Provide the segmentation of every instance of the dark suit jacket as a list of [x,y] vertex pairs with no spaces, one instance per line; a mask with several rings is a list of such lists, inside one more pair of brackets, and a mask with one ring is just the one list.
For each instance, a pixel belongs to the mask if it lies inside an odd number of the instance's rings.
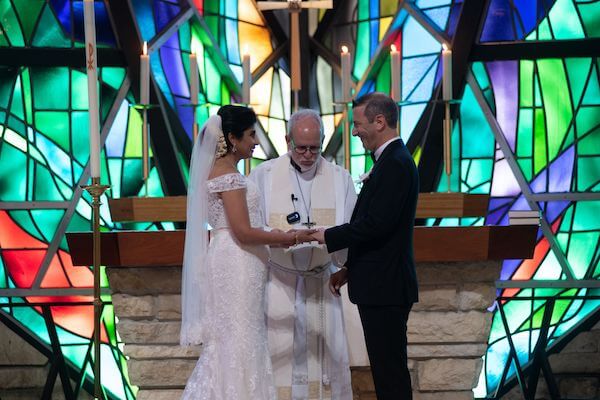
[[375,164],[368,180],[364,183],[349,223],[325,230],[325,240],[329,253],[348,247],[348,257],[346,265],[348,269],[348,287],[350,300],[355,304],[376,305],[410,305],[418,300],[418,290],[413,251],[413,230],[419,186],[418,172],[411,155],[401,140],[395,140],[387,146]]

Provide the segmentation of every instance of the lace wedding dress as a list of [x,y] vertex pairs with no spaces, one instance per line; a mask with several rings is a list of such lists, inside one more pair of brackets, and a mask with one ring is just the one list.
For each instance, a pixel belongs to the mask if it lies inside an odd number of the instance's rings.
[[209,326],[205,327],[210,339],[205,342],[198,362],[187,383],[182,399],[207,400],[270,400],[276,397],[268,348],[265,318],[265,287],[267,276],[266,261],[269,255],[266,246],[242,246],[232,237],[219,193],[246,187],[246,198],[251,225],[256,228],[263,225],[258,189],[252,181],[237,173],[230,173],[207,181],[209,222],[212,228],[206,264],[209,283],[213,288],[214,298],[209,300],[206,313]]

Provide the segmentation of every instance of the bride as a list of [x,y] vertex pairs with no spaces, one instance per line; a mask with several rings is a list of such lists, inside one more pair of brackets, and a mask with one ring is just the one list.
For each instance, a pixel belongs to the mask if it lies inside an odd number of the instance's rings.
[[[257,188],[237,171],[236,164],[242,159],[251,157],[254,148],[258,143],[255,132],[256,114],[248,107],[226,105],[207,121],[193,149],[188,190],[187,221],[182,283],[182,323],[180,341],[182,345],[203,344],[202,353],[184,391],[182,399],[209,400],[252,400],[275,399],[276,395],[267,343],[267,335],[264,312],[264,297],[267,272],[265,263],[268,258],[267,245],[289,246],[311,240],[310,231],[266,231],[262,229],[263,221]],[[209,243],[208,224],[212,227]]]

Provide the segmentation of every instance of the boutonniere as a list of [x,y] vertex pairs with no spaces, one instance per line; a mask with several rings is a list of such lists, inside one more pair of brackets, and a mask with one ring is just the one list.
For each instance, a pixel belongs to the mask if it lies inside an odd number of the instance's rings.
[[363,184],[368,181],[372,172],[372,167],[370,170],[363,174],[359,175],[358,180],[355,182],[358,183]]

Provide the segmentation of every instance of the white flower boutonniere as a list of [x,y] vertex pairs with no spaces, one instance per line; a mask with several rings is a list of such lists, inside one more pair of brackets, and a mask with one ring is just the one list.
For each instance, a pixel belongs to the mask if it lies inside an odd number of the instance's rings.
[[355,182],[358,184],[364,184],[370,177],[371,171],[372,173],[372,167],[370,170],[363,174],[359,175],[358,180]]

